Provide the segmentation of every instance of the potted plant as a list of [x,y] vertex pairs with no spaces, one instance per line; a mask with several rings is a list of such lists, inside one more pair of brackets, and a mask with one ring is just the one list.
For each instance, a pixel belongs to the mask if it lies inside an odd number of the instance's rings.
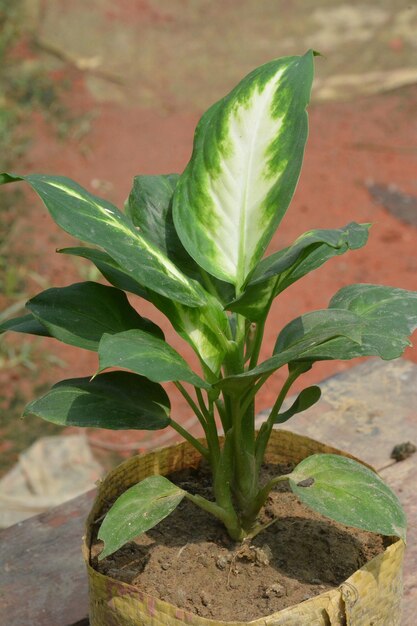
[[[384,552],[355,573],[344,586],[255,622],[261,624],[342,624],[348,614],[348,624],[399,623],[398,599],[406,520],[397,498],[372,469],[335,449],[273,428],[319,401],[320,388],[307,386],[286,411],[282,405],[294,382],[318,361],[377,355],[386,360],[400,357],[417,325],[417,293],[379,285],[357,284],[341,287],[325,309],[302,314],[280,330],[270,358],[258,362],[265,322],[273,300],[289,286],[335,256],[365,245],[370,224],[351,223],[336,230],[309,230],[288,247],[263,259],[265,250],[288,207],[298,181],[308,132],[307,111],[312,81],[314,53],[310,51],[303,56],[279,58],[256,69],[203,115],[196,129],[192,158],[182,175],[137,176],[123,212],[63,176],[2,174],[1,184],[25,180],[42,199],[55,222],[74,237],[95,247],[66,248],[59,252],[89,258],[112,286],[90,281],[47,290],[28,301],[26,316],[7,321],[0,329],[49,336],[69,344],[98,352],[99,366],[93,377],[60,381],[45,395],[29,404],[24,411],[63,425],[120,429],[158,429],[172,426],[187,443],[127,461],[104,481],[89,520],[86,549],[92,592],[91,624],[217,624],[147,595],[132,585],[97,572],[89,553],[95,529],[104,546],[97,559],[101,561],[169,516],[181,502],[190,501],[224,526],[231,542],[248,547],[275,520],[264,518],[265,506],[277,485],[287,484],[302,503],[330,519],[387,537]],[[197,373],[165,340],[161,328],[138,313],[128,301],[125,291],[149,301],[166,315],[177,333],[193,347],[201,367]],[[170,401],[161,383],[173,381],[201,424],[205,439],[197,439],[170,416]],[[266,422],[255,431],[255,397],[270,376],[281,367],[289,373]],[[171,471],[198,465],[202,458],[212,474],[212,495],[202,495],[166,478]],[[291,463],[291,468],[265,478],[261,473],[264,460]],[[349,603],[352,587],[358,597]]]

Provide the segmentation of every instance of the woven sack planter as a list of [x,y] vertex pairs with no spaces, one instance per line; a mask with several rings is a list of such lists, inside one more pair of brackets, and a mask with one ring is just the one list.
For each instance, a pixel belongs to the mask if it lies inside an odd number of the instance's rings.
[[[250,622],[224,621],[202,618],[142,592],[134,586],[98,573],[90,564],[90,546],[94,522],[101,517],[105,502],[112,501],[127,489],[148,476],[155,474],[165,475],[184,468],[198,467],[201,457],[191,445],[186,442],[131,458],[109,473],[99,487],[98,494],[88,518],[83,550],[88,572],[90,600],[90,626],[219,626],[223,624],[234,626],[351,626],[400,626],[402,586],[402,565],[404,549],[404,542],[395,537],[383,552],[354,573],[336,589],[314,597],[299,604]],[[272,434],[266,456],[266,461],[274,463],[298,463],[311,454],[326,453],[350,455],[306,437],[276,429]]]

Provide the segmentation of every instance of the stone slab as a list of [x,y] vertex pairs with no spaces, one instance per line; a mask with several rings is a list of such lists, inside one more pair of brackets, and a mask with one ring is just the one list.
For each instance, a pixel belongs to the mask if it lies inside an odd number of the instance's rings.
[[95,489],[47,512],[10,527],[0,533],[0,624],[10,626],[69,626],[76,625],[82,626],[88,612],[87,578],[81,552],[81,542],[84,531],[84,522],[94,497]]

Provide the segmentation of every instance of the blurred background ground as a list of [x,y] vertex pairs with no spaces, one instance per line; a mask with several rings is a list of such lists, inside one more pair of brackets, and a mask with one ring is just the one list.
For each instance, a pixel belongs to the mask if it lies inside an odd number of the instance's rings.
[[[369,245],[364,249],[333,260],[313,275],[288,289],[273,309],[262,356],[266,358],[282,325],[302,312],[324,307],[339,287],[352,282],[375,282],[416,290],[417,258],[417,7],[416,2],[379,0],[346,3],[333,0],[169,0],[0,0],[0,115],[1,169],[68,175],[90,190],[122,206],[134,175],[182,172],[190,155],[194,128],[203,111],[255,66],[281,55],[300,54],[312,46],[324,55],[316,59],[316,79],[310,111],[310,135],[303,172],[291,208],[271,244],[270,253],[292,242],[299,234],[311,228],[341,227],[350,221],[373,222]],[[75,243],[55,226],[37,198],[19,187],[2,189],[0,196],[0,320],[22,313],[26,299],[46,288],[99,277],[87,262],[54,254],[55,248]],[[0,338],[0,475],[17,460],[17,455],[40,435],[60,433],[62,429],[35,419],[18,420],[25,403],[60,379],[91,374],[96,370],[96,355],[43,339],[12,335]],[[164,441],[166,434],[88,432],[96,456],[108,467],[122,457]],[[318,364],[303,380],[303,385],[353,366],[354,362]],[[271,406],[282,376],[279,372],[265,387],[259,399],[258,411]],[[158,313],[155,317],[177,348],[192,358],[189,348],[175,336]],[[173,414],[184,420],[191,418],[189,407],[173,394]],[[151,315],[149,304],[136,302],[142,314]],[[409,348],[404,357],[417,362],[417,351]]]

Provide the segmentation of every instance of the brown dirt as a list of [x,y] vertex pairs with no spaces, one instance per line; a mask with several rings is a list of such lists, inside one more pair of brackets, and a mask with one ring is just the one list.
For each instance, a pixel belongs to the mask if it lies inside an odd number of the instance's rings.
[[[158,525],[101,562],[96,559],[102,545],[97,539],[92,546],[92,563],[101,573],[136,586],[147,593],[206,618],[248,621],[268,615],[336,587],[358,569],[384,549],[384,539],[378,535],[353,529],[331,521],[303,506],[283,483],[272,494],[263,513],[264,521],[279,518],[249,544],[237,545],[232,542],[221,525],[212,517],[188,501],[183,501],[174,513]],[[210,497],[211,489],[209,473],[198,470],[184,470],[170,476],[171,480],[192,492]],[[268,466],[264,471],[264,478],[289,471],[289,467]]]

